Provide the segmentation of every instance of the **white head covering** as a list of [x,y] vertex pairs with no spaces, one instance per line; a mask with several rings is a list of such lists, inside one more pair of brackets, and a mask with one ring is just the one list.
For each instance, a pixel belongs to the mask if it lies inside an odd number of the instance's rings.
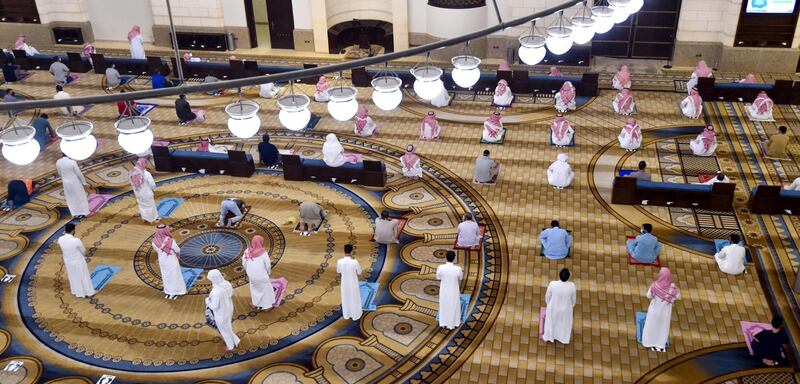
[[226,281],[221,273],[218,269],[214,269],[208,272],[207,277],[212,283],[212,289],[222,289],[225,293],[226,297],[231,297],[233,292],[232,285],[227,281]]
[[326,140],[323,146],[322,153],[323,151],[323,159],[327,165],[332,166],[339,166],[343,164],[346,160],[343,155],[344,149],[340,143],[337,137],[334,133],[330,133],[326,136]]

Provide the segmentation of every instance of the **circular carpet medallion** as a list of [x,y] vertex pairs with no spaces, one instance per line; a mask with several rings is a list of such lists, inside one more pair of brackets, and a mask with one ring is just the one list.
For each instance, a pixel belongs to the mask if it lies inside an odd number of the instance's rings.
[[[203,380],[307,383],[316,373],[329,382],[372,382],[384,380],[443,381],[476,349],[499,312],[505,291],[508,263],[504,236],[496,216],[470,185],[436,163],[423,161],[426,176],[419,180],[401,179],[396,159],[403,151],[361,139],[341,138],[345,148],[385,162],[389,176],[385,189],[317,182],[284,182],[281,170],[260,170],[250,178],[192,174],[157,174],[156,201],[171,207],[161,223],[168,224],[181,250],[181,268],[190,292],[176,300],[165,300],[157,256],[152,245],[155,227],[142,221],[129,185],[100,185],[112,197],[98,213],[77,222],[77,235],[86,246],[86,259],[98,292],[91,300],[72,297],[57,240],[67,221],[59,218],[54,224],[24,232],[31,242],[23,253],[1,265],[19,278],[18,290],[1,286],[3,303],[0,330],[13,329],[2,356],[34,356],[43,361],[44,378],[114,374],[119,382],[192,383]],[[460,215],[471,210],[486,227],[482,250],[457,250],[457,260],[464,270],[461,303],[464,315],[462,326],[454,331],[442,331],[437,324],[438,288],[435,272],[445,253],[453,248]],[[282,289],[280,305],[267,311],[253,311],[247,275],[242,265],[242,255],[254,235],[263,235],[271,264],[271,276]],[[233,328],[241,342],[235,350],[228,352],[218,332],[204,323],[205,299],[211,287],[205,276],[208,270],[217,268],[233,284]],[[359,276],[363,316],[357,321],[343,319],[336,261],[342,256],[342,246],[353,243],[362,272]],[[325,134],[274,132],[272,142],[313,158],[318,155]],[[319,231],[305,238],[294,231],[300,202],[312,200],[329,212]],[[371,241],[376,216],[387,209],[403,228],[399,244],[383,245]],[[237,196],[251,207],[236,228],[216,228],[221,200]],[[89,162],[83,171],[88,177],[130,167],[132,159],[115,155]],[[178,148],[196,146],[192,139],[172,143]],[[53,194],[59,184],[46,184],[42,194]]]

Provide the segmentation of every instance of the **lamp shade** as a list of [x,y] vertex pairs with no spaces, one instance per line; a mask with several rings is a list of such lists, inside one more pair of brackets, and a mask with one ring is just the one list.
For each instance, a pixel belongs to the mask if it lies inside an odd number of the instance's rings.
[[400,78],[392,76],[381,76],[373,79],[371,83],[373,87],[372,99],[375,105],[382,110],[386,111],[390,111],[396,108],[401,103],[403,95],[400,89],[402,82]]
[[621,23],[627,20],[631,13],[631,0],[609,0],[609,7],[615,12],[612,16],[612,20],[617,24]]
[[19,126],[17,127],[12,127],[0,132],[0,142],[3,144],[2,149],[2,154],[6,160],[17,165],[26,165],[32,163],[38,156],[41,149],[39,143],[33,139],[36,131],[32,126]]
[[119,145],[127,152],[138,155],[147,152],[150,148],[153,142],[153,132],[149,129],[150,123],[150,119],[144,116],[131,116],[129,117],[124,117],[115,122],[115,127],[119,133],[118,138]]
[[631,0],[630,7],[629,5],[629,10],[631,14],[636,13],[640,11],[644,4],[644,0]]
[[561,55],[567,52],[571,49],[573,43],[572,36],[572,29],[568,27],[560,26],[547,27],[547,32],[548,36],[546,42],[547,49],[552,53],[556,55]]
[[614,10],[607,6],[593,6],[592,9],[592,17],[594,20],[594,28],[596,34],[602,34],[606,33],[612,29],[614,25],[613,17],[614,13]]
[[542,36],[533,34],[531,35],[522,36],[518,39],[520,43],[519,54],[520,59],[527,65],[535,65],[541,62],[544,58],[546,54],[545,43],[546,45],[546,39]]
[[575,44],[585,44],[591,41],[594,36],[595,32],[594,25],[595,22],[592,18],[583,16],[573,16],[571,20],[573,31],[572,37]]
[[421,98],[425,100],[431,100],[440,94],[444,86],[441,77],[443,73],[443,70],[434,66],[423,66],[419,67],[416,67],[411,70],[412,75],[415,77],[414,88],[415,93]]
[[301,130],[307,127],[311,118],[311,114],[308,108],[311,100],[305,95],[300,95],[292,94],[281,97],[278,101],[278,105],[281,110],[279,114],[279,120],[284,127],[290,130],[295,131]]
[[329,97],[329,101],[327,107],[330,114],[333,118],[339,121],[348,121],[354,117],[358,108],[358,102],[356,101],[357,89],[353,87],[334,87],[327,90]]
[[260,127],[261,121],[257,114],[260,108],[259,104],[253,101],[247,100],[241,100],[230,104],[225,107],[225,111],[229,118],[227,124],[230,131],[233,135],[239,138],[246,139],[251,137],[257,133]]
[[56,128],[56,134],[62,139],[60,142],[60,148],[63,153],[74,160],[84,160],[88,158],[93,154],[97,147],[97,139],[92,135],[93,125],[90,121],[70,121]]
[[481,60],[475,56],[465,55],[461,55],[452,58],[451,61],[454,67],[452,74],[453,81],[461,88],[469,88],[475,85],[478,81],[480,77],[480,72],[479,67]]

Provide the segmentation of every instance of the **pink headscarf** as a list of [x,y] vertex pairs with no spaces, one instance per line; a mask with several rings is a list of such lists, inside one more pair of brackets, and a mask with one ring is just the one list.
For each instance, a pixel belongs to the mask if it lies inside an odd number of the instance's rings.
[[237,56],[235,55],[231,55],[229,58],[229,60],[238,60]]
[[739,82],[742,83],[752,84],[756,83],[756,79],[753,73],[750,74],[746,75],[746,77]]
[[569,104],[574,100],[575,96],[575,88],[570,81],[565,81],[561,88],[559,92],[561,100],[564,104]]
[[672,303],[677,297],[679,293],[679,289],[673,284],[670,270],[666,267],[662,267],[659,272],[656,280],[652,284],[650,288],[652,295],[658,297],[668,303]]
[[198,145],[196,149],[197,152],[209,152],[210,148],[210,139],[208,138],[203,138],[199,144]]
[[129,171],[129,178],[136,192],[142,187],[144,180],[144,172],[148,164],[147,158],[141,157],[137,160],[136,166]]
[[696,88],[693,88],[690,92],[689,96],[691,99],[694,105],[695,109],[695,115],[699,115],[702,109],[702,98],[699,94]]
[[498,84],[495,90],[495,96],[500,96],[504,95],[507,90],[507,81],[503,79],[501,79],[498,83]]
[[624,86],[626,83],[627,85],[630,80],[630,73],[629,69],[627,65],[622,65],[619,70],[616,76],[619,83]]
[[154,240],[154,244],[161,250],[166,253],[170,253],[172,251],[172,247],[174,240],[170,230],[167,226],[163,225],[159,225],[156,230]]
[[548,76],[555,77],[559,77],[563,76],[561,71],[555,66],[550,66],[549,72]]
[[419,159],[418,155],[416,155],[414,145],[409,144],[405,153],[402,157],[401,155],[401,160],[404,166],[409,169],[414,166],[414,165]]
[[95,50],[94,46],[90,43],[86,42],[83,46],[82,51],[83,56],[87,58],[92,56],[91,55],[95,52]]
[[329,87],[328,81],[327,80],[325,76],[324,75],[319,77],[318,83],[316,85],[316,91],[318,92],[322,92],[326,91]]
[[623,88],[621,92],[617,96],[616,101],[617,99],[617,104],[621,112],[622,111],[629,111],[633,102],[633,97],[629,88]]
[[495,125],[500,125],[501,123],[501,116],[499,112],[493,112],[485,121]]
[[356,119],[355,124],[357,132],[361,132],[366,127],[368,114],[368,110],[366,106],[362,105],[358,108],[356,115]]
[[435,118],[435,114],[433,111],[429,111],[428,113],[423,120],[423,125],[426,124],[431,125],[429,126],[434,127],[437,123],[436,116]]
[[753,102],[758,106],[758,110],[759,114],[768,112],[771,105],[771,100],[765,91],[761,91]]
[[510,71],[511,69],[508,63],[505,59],[501,59],[501,61],[499,65],[498,70],[505,71]]
[[635,118],[631,117],[629,118],[628,118],[624,127],[625,131],[630,134],[633,140],[638,140],[640,128]]
[[187,62],[188,62],[191,60],[192,54],[190,52],[186,52],[182,55],[182,59]]
[[20,34],[15,43],[15,49],[23,49],[24,44],[26,43],[26,39],[24,34]]
[[260,256],[265,252],[264,243],[264,238],[260,235],[255,235],[253,238],[249,247],[247,250],[246,258],[250,260]]
[[716,141],[716,136],[712,125],[708,125],[701,133],[700,135],[704,145],[705,150],[708,150],[711,145]]
[[555,117],[554,121],[551,126],[551,128],[556,138],[560,140],[564,138],[568,130],[569,124],[563,115],[560,114]]
[[695,68],[694,73],[698,78],[703,77],[709,77],[711,74],[711,69],[709,68],[704,60],[699,60]]
[[129,32],[127,36],[129,42],[130,42],[137,36],[141,35],[141,29],[139,25],[134,25]]

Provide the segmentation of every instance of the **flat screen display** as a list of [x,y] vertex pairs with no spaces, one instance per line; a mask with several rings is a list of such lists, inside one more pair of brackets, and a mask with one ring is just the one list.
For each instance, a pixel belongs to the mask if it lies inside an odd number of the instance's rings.
[[795,6],[796,0],[746,0],[747,4],[746,13],[793,13]]

